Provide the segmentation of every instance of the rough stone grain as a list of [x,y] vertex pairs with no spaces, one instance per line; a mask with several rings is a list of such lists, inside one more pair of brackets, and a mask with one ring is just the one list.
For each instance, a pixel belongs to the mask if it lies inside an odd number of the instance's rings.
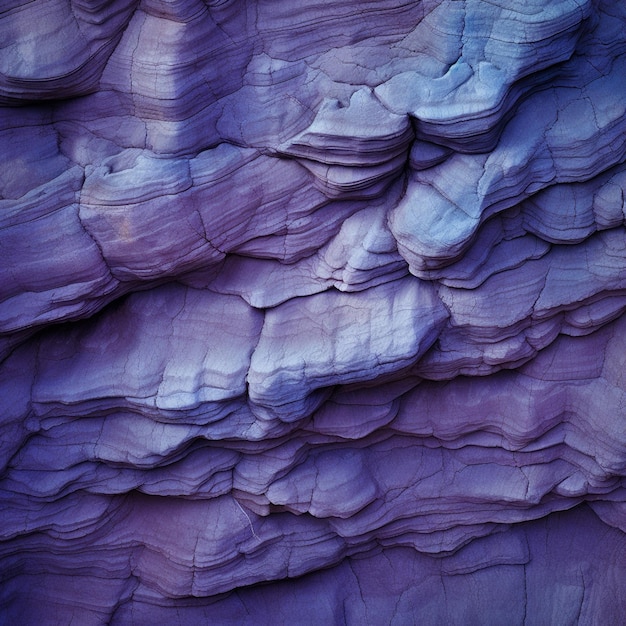
[[0,622],[10,624],[618,624],[626,613],[626,82],[626,6],[606,0],[532,0],[516,4],[474,0],[372,1],[97,0],[10,1],[0,6],[0,478]]

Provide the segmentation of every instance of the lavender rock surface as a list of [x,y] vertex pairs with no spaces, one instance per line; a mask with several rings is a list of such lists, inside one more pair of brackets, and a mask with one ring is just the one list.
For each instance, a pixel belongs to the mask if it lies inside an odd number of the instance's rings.
[[10,624],[618,624],[626,612],[626,4],[604,0],[532,0],[521,3],[442,0],[415,2],[174,0],[17,2],[0,7],[0,495],[0,622]]

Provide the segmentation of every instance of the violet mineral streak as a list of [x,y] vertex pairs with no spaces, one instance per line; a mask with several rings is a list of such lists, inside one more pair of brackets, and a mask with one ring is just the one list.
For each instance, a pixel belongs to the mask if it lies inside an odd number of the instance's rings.
[[13,625],[296,624],[561,625],[622,623],[626,612],[626,3],[607,0],[480,1],[220,0],[13,0],[0,8],[0,516],[0,622]]

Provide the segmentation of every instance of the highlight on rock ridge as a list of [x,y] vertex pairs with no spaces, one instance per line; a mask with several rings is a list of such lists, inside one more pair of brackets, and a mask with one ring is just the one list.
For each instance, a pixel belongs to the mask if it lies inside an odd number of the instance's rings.
[[89,0],[12,1],[0,6],[0,512],[0,622],[10,624],[618,624],[626,613],[626,6],[606,0],[531,0],[513,3],[468,0],[378,1]]

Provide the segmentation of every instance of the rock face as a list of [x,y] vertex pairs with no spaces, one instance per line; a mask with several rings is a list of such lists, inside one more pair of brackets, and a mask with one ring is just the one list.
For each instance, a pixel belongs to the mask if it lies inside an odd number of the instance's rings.
[[5,2],[0,15],[0,205],[0,512],[0,621],[13,624],[615,624],[626,612],[626,4],[607,0],[531,0],[521,3],[444,0],[416,2],[147,0],[103,2]]

